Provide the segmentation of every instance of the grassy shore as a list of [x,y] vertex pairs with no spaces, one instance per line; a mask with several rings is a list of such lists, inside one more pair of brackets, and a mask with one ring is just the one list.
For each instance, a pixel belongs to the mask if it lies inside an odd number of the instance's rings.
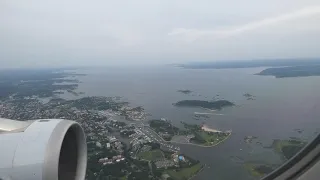
[[169,170],[165,171],[169,176],[176,180],[180,180],[189,179],[189,178],[194,176],[195,175],[201,170],[202,166],[200,163],[197,164],[188,168],[184,168],[178,171],[173,170]]
[[164,158],[164,156],[161,150],[157,149],[156,150],[148,151],[140,153],[138,155],[139,158],[150,161],[153,161]]

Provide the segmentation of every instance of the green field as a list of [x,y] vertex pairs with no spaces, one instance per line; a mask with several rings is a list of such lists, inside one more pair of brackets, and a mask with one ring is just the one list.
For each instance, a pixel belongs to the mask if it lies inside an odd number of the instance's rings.
[[203,166],[199,163],[193,166],[188,168],[184,168],[178,171],[170,170],[165,171],[169,176],[175,180],[183,180],[188,179],[197,173],[198,173],[198,172],[202,167]]
[[194,139],[196,143],[201,144],[207,146],[213,145],[218,143],[223,140],[227,137],[227,135],[223,133],[210,133],[203,131],[199,131],[201,132],[196,132],[194,133],[195,137],[195,139]]
[[257,177],[262,177],[264,174],[260,172],[256,171],[254,165],[250,164],[246,164],[244,165],[245,169],[247,169],[252,176]]
[[127,180],[127,176],[124,176],[118,179],[119,180]]
[[164,155],[162,151],[158,149],[155,150],[149,151],[148,151],[140,153],[137,156],[140,158],[146,160],[153,161],[164,158]]

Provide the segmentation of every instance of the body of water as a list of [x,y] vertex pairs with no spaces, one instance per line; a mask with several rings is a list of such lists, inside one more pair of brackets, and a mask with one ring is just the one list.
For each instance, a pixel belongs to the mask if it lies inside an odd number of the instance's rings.
[[[149,118],[166,118],[172,121],[176,126],[181,126],[180,121],[200,124],[204,123],[211,127],[224,130],[232,129],[232,136],[225,142],[215,147],[205,148],[187,145],[180,145],[181,151],[207,165],[206,169],[194,179],[208,180],[217,179],[252,179],[244,168],[242,163],[235,159],[241,159],[248,161],[261,162],[275,164],[281,164],[281,158],[270,149],[262,148],[272,144],[273,139],[286,139],[290,137],[296,137],[308,140],[312,139],[320,129],[320,77],[287,78],[279,79],[268,76],[258,76],[253,74],[260,72],[264,68],[236,69],[222,69],[218,70],[212,69],[200,70],[175,68],[166,66],[167,67],[121,68],[101,68],[82,70],[78,73],[88,74],[78,79],[82,82],[77,91],[85,92],[85,96],[119,96],[133,105],[142,106],[153,116]],[[181,108],[173,106],[177,101],[190,99],[211,100],[219,98],[234,102],[236,106],[215,112],[220,115],[209,115],[209,119],[197,120],[193,118],[195,112],[209,112],[199,108]],[[263,145],[247,144],[243,141],[245,136],[256,136]],[[249,93],[255,96],[255,100],[248,100],[242,94]],[[185,95],[176,91],[187,89],[194,92]],[[298,133],[293,129],[302,129],[303,133]]]

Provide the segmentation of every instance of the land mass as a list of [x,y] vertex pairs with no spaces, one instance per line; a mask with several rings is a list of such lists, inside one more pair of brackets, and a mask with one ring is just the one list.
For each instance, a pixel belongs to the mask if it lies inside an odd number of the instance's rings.
[[74,78],[78,76],[83,76],[83,74],[77,74],[66,71],[70,69],[53,69],[37,70],[33,69],[23,70],[9,69],[11,70],[4,70],[0,71],[0,99],[4,99],[10,96],[14,98],[20,98],[36,96],[42,98],[51,97],[55,95],[62,94],[66,91],[73,93],[78,87],[78,83],[81,83],[76,79],[70,79],[71,77]]
[[235,104],[229,101],[225,100],[210,101],[198,100],[184,100],[176,103],[173,105],[180,107],[200,107],[213,110],[220,110],[225,107],[227,107],[234,106]]
[[[128,102],[121,102],[120,97],[106,97],[102,96],[80,97],[71,100],[63,99],[58,95],[68,92],[75,96],[82,93],[75,92],[80,82],[76,79],[69,79],[84,75],[60,70],[46,69],[48,70],[0,71],[0,117],[19,120],[46,119],[67,119],[76,121],[81,124],[86,134],[88,159],[87,166],[86,179],[132,179],[155,180],[162,179],[163,176],[176,180],[190,179],[203,169],[203,165],[198,161],[179,153],[180,148],[158,137],[168,137],[168,140],[174,136],[181,134],[193,140],[187,144],[196,144],[199,138],[205,139],[201,142],[197,143],[208,148],[208,142],[212,145],[216,145],[228,138],[218,141],[216,132],[207,132],[196,125],[186,125],[185,130],[182,130],[174,126],[168,121],[159,120],[149,124],[159,133],[151,133],[151,129],[142,123],[130,123],[130,125],[117,119],[119,117],[131,120],[145,120],[146,114],[143,107],[130,107]],[[115,137],[120,133],[121,138]],[[124,136],[129,138],[124,140]]]
[[[283,160],[285,161],[289,159],[298,153],[306,144],[306,142],[301,140],[298,138],[293,138],[293,137],[288,140],[282,140],[278,139],[274,140],[271,146],[266,148],[271,148],[282,157]],[[274,164],[261,163],[253,162],[245,162],[244,164],[244,168],[248,170],[248,171],[252,176],[261,178],[262,177],[268,174],[278,167],[280,165]],[[248,143],[252,143],[251,142],[252,139],[256,139],[258,137],[252,136],[247,136],[243,139]]]
[[190,138],[190,142],[196,144],[209,147],[217,145],[222,142],[226,140],[231,134],[231,131],[228,131],[224,132],[214,129],[212,129],[204,125],[188,124],[184,122],[181,122],[187,130],[187,134],[192,138]]
[[306,65],[302,66],[296,66],[288,67],[270,68],[266,69],[255,75],[272,76],[273,76],[277,78],[299,77],[318,76],[320,76],[320,65]]
[[193,92],[194,91],[188,90],[179,90],[176,92],[179,92],[185,94],[189,94]]
[[261,178],[262,177],[272,172],[275,168],[269,165],[264,164],[250,163],[245,163],[244,165],[245,169],[247,169],[252,176]]
[[278,140],[278,139],[273,141],[272,147],[277,153],[281,154],[284,158],[284,159],[288,160],[289,159],[299,152],[306,144],[307,143],[303,141],[298,139],[282,140]]
[[[222,142],[226,140],[231,134],[231,131],[228,131],[224,132],[206,127],[205,125],[189,124],[184,122],[180,122],[184,125],[184,129],[180,129],[172,125],[169,121],[163,120],[152,120],[149,122],[151,128],[163,139],[168,142],[180,143],[185,144],[189,144],[196,145],[204,147],[211,147],[217,145]],[[175,138],[175,140],[172,139]]]
[[175,134],[176,136],[179,132],[179,128],[176,127],[172,125],[169,121],[163,120],[151,120],[149,123],[150,127],[161,137],[166,141],[170,141]]
[[270,59],[268,60],[253,60],[233,61],[227,61],[207,62],[196,62],[185,64],[175,65],[176,67],[180,67],[188,69],[217,69],[236,68],[245,68],[266,67],[274,67],[295,66],[307,66],[305,65],[311,66],[316,65],[320,65],[320,59]]
[[145,142],[148,137],[137,134],[138,129],[123,122],[119,122],[112,118],[123,115],[127,118],[140,120],[144,118],[145,113],[142,107],[130,107],[127,102],[119,102],[120,99],[116,97],[100,97],[96,96],[88,97],[83,97],[78,99],[70,100],[63,99],[58,95],[68,92],[74,95],[80,81],[71,78],[83,75],[59,70],[48,69],[38,70],[35,69],[31,70],[4,70],[0,71],[0,117],[18,120],[49,119],[63,119],[74,120],[81,124],[87,136],[88,156],[86,179],[141,179],[152,180],[161,178],[153,174],[149,164],[138,160],[133,159],[134,152],[129,154],[128,148],[133,144],[128,144],[113,136],[113,132],[137,136],[141,142]]
[[246,93],[242,95],[248,99],[246,100],[255,100],[255,96],[251,94],[247,93]]

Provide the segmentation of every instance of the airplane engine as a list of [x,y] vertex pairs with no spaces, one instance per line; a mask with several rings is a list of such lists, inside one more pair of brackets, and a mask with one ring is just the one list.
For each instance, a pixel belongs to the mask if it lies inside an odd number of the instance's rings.
[[45,119],[30,121],[19,121],[4,119],[0,119],[0,180],[84,180],[86,171],[87,159],[87,149],[84,131],[80,125],[73,121],[58,119]]

